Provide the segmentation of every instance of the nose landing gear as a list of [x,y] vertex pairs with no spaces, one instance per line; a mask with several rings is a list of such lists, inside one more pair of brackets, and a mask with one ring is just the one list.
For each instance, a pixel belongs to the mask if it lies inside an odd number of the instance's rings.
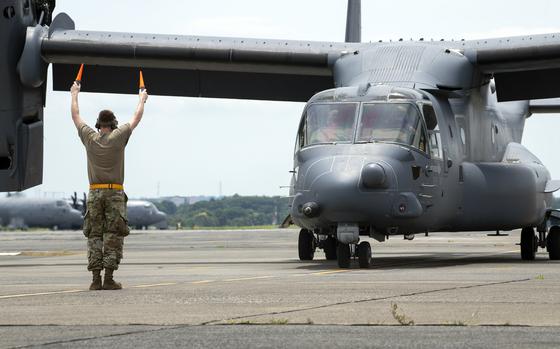
[[351,252],[351,246],[347,244],[339,243],[337,247],[337,262],[339,267],[342,268],[349,268],[350,264]]
[[372,253],[371,246],[369,242],[364,241],[357,245],[351,245],[339,243],[337,249],[337,260],[339,268],[349,268],[351,260],[352,255],[358,259],[358,263],[360,268],[368,268],[371,266],[372,258]]
[[358,245],[357,250],[357,255],[360,268],[369,268],[371,264],[372,258],[372,251],[369,242],[363,241]]
[[337,241],[335,237],[333,236],[329,236],[328,238],[323,241],[323,249],[325,253],[325,256],[327,260],[336,260],[337,258]]

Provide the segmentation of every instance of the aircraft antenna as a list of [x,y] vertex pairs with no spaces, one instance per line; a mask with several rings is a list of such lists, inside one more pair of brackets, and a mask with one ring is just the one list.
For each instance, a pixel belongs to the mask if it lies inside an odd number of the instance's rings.
[[361,42],[361,0],[348,0],[347,20],[346,27],[346,35],[345,42],[353,42],[357,43]]

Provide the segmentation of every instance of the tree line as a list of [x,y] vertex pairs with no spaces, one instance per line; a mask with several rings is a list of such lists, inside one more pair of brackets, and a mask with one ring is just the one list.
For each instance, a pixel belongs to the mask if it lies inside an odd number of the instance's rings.
[[236,194],[232,196],[206,201],[200,201],[193,204],[184,204],[177,207],[172,201],[163,201],[158,203],[154,203],[160,210],[168,214],[168,221],[171,226],[175,226],[178,224],[185,228],[192,227],[218,227],[231,226],[235,227],[246,226],[259,226],[280,224],[289,213],[289,202],[288,198],[276,196],[275,197],[257,196],[241,196]]

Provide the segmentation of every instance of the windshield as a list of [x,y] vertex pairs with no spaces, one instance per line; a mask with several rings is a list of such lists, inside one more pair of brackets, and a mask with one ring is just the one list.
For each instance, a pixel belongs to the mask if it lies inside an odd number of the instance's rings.
[[352,142],[353,138],[356,114],[357,107],[357,103],[339,103],[335,104],[313,104],[308,107],[306,119],[306,145],[321,143],[348,142]]
[[405,103],[377,103],[373,104],[363,104],[363,111],[358,132],[358,142],[382,141],[397,142],[412,145],[417,131],[420,119],[419,111],[413,104]]

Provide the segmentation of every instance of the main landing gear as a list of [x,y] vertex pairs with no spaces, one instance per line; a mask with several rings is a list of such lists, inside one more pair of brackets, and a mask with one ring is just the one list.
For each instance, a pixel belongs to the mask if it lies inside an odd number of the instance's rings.
[[316,240],[314,234],[310,231],[305,229],[301,229],[299,234],[298,245],[298,249],[299,259],[303,261],[313,260],[316,247]]
[[545,235],[546,231],[540,232],[538,236],[535,233],[534,229],[531,227],[523,228],[521,232],[521,240],[520,244],[521,250],[521,256],[522,260],[534,260],[539,247],[547,249],[550,260],[560,260],[560,226],[554,226],[549,229],[549,233]]
[[521,250],[521,258],[524,260],[534,260],[536,253],[538,249],[538,239],[532,227],[522,228],[521,235],[521,244],[520,242]]
[[560,227],[555,226],[550,228],[548,235],[546,239],[546,245],[550,260],[560,260]]

